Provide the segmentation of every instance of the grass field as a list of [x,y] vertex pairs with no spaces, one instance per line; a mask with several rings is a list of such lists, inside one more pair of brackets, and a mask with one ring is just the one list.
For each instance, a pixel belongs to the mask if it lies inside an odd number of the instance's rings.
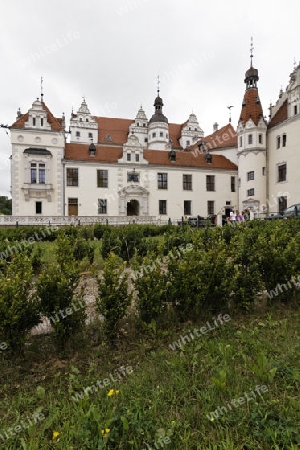
[[59,355],[55,353],[49,336],[34,336],[27,344],[25,358],[12,361],[5,358],[5,349],[0,355],[1,365],[0,448],[7,450],[23,449],[30,450],[63,449],[100,449],[249,450],[294,450],[300,448],[300,340],[299,336],[300,324],[299,306],[278,304],[245,315],[240,313],[227,319],[207,317],[200,318],[197,324],[187,323],[170,331],[157,331],[154,321],[142,334],[131,321],[124,325],[123,336],[114,347],[106,346],[97,334],[95,325],[88,332],[84,341],[78,341],[76,351]]

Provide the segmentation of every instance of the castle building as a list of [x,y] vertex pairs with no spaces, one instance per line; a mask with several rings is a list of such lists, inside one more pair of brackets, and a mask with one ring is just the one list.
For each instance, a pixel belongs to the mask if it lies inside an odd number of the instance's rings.
[[146,219],[179,219],[183,216],[207,216],[213,214],[229,214],[231,210],[253,210],[257,216],[278,211],[291,204],[300,202],[300,185],[298,171],[300,156],[298,149],[300,142],[300,65],[294,68],[285,92],[281,90],[277,103],[271,107],[268,121],[264,115],[258,92],[258,70],[253,67],[251,54],[251,63],[244,80],[246,87],[242,101],[240,118],[235,131],[230,122],[219,129],[217,122],[213,126],[213,133],[205,136],[193,112],[183,124],[170,123],[163,111],[163,102],[158,88],[152,117],[148,119],[141,105],[134,119],[109,118],[92,115],[84,98],[76,114],[72,113],[68,131],[63,118],[55,118],[42,98],[35,100],[26,114],[19,112],[17,118],[10,128],[12,145],[11,166],[11,188],[14,217],[63,217],[67,216],[103,218],[119,218],[131,216]]

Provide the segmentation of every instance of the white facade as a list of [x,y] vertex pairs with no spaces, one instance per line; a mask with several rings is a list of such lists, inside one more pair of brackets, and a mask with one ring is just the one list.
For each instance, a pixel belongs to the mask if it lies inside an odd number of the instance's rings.
[[163,113],[163,102],[158,93],[154,103],[154,113],[149,120],[141,106],[134,120],[92,116],[84,99],[76,114],[72,113],[70,124],[70,142],[66,143],[64,118],[58,119],[53,116],[43,101],[35,100],[27,114],[18,113],[17,121],[10,127],[12,144],[12,185],[13,215],[30,216],[122,217],[131,216],[179,219],[183,216],[204,216],[221,213],[229,215],[230,210],[241,210],[249,209],[261,215],[275,212],[300,201],[299,169],[300,165],[300,65],[294,69],[285,92],[281,91],[276,105],[270,107],[269,121],[264,118],[257,87],[258,71],[250,65],[245,78],[246,89],[242,103],[240,119],[235,132],[230,123],[219,130],[215,122],[213,134],[205,137],[194,112],[184,124],[170,123]]

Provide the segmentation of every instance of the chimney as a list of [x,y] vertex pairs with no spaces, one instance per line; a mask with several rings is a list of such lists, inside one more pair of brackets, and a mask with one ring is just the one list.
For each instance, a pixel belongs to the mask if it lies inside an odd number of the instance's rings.
[[218,126],[219,126],[217,122],[216,121],[213,125],[213,132],[219,131],[218,130]]

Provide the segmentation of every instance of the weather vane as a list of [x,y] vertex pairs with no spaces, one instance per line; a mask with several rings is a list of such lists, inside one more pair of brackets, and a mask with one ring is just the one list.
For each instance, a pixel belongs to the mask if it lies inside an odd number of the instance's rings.
[[235,106],[232,105],[231,106],[227,106],[227,107],[229,110],[229,121],[231,124],[231,108]]
[[157,77],[157,90],[159,96],[160,88],[160,83],[159,74]]
[[251,35],[251,41],[250,50],[251,66],[252,67],[253,49],[254,50],[253,42],[253,38]]
[[43,95],[44,97],[43,90],[43,77],[41,77],[41,102],[43,102]]

